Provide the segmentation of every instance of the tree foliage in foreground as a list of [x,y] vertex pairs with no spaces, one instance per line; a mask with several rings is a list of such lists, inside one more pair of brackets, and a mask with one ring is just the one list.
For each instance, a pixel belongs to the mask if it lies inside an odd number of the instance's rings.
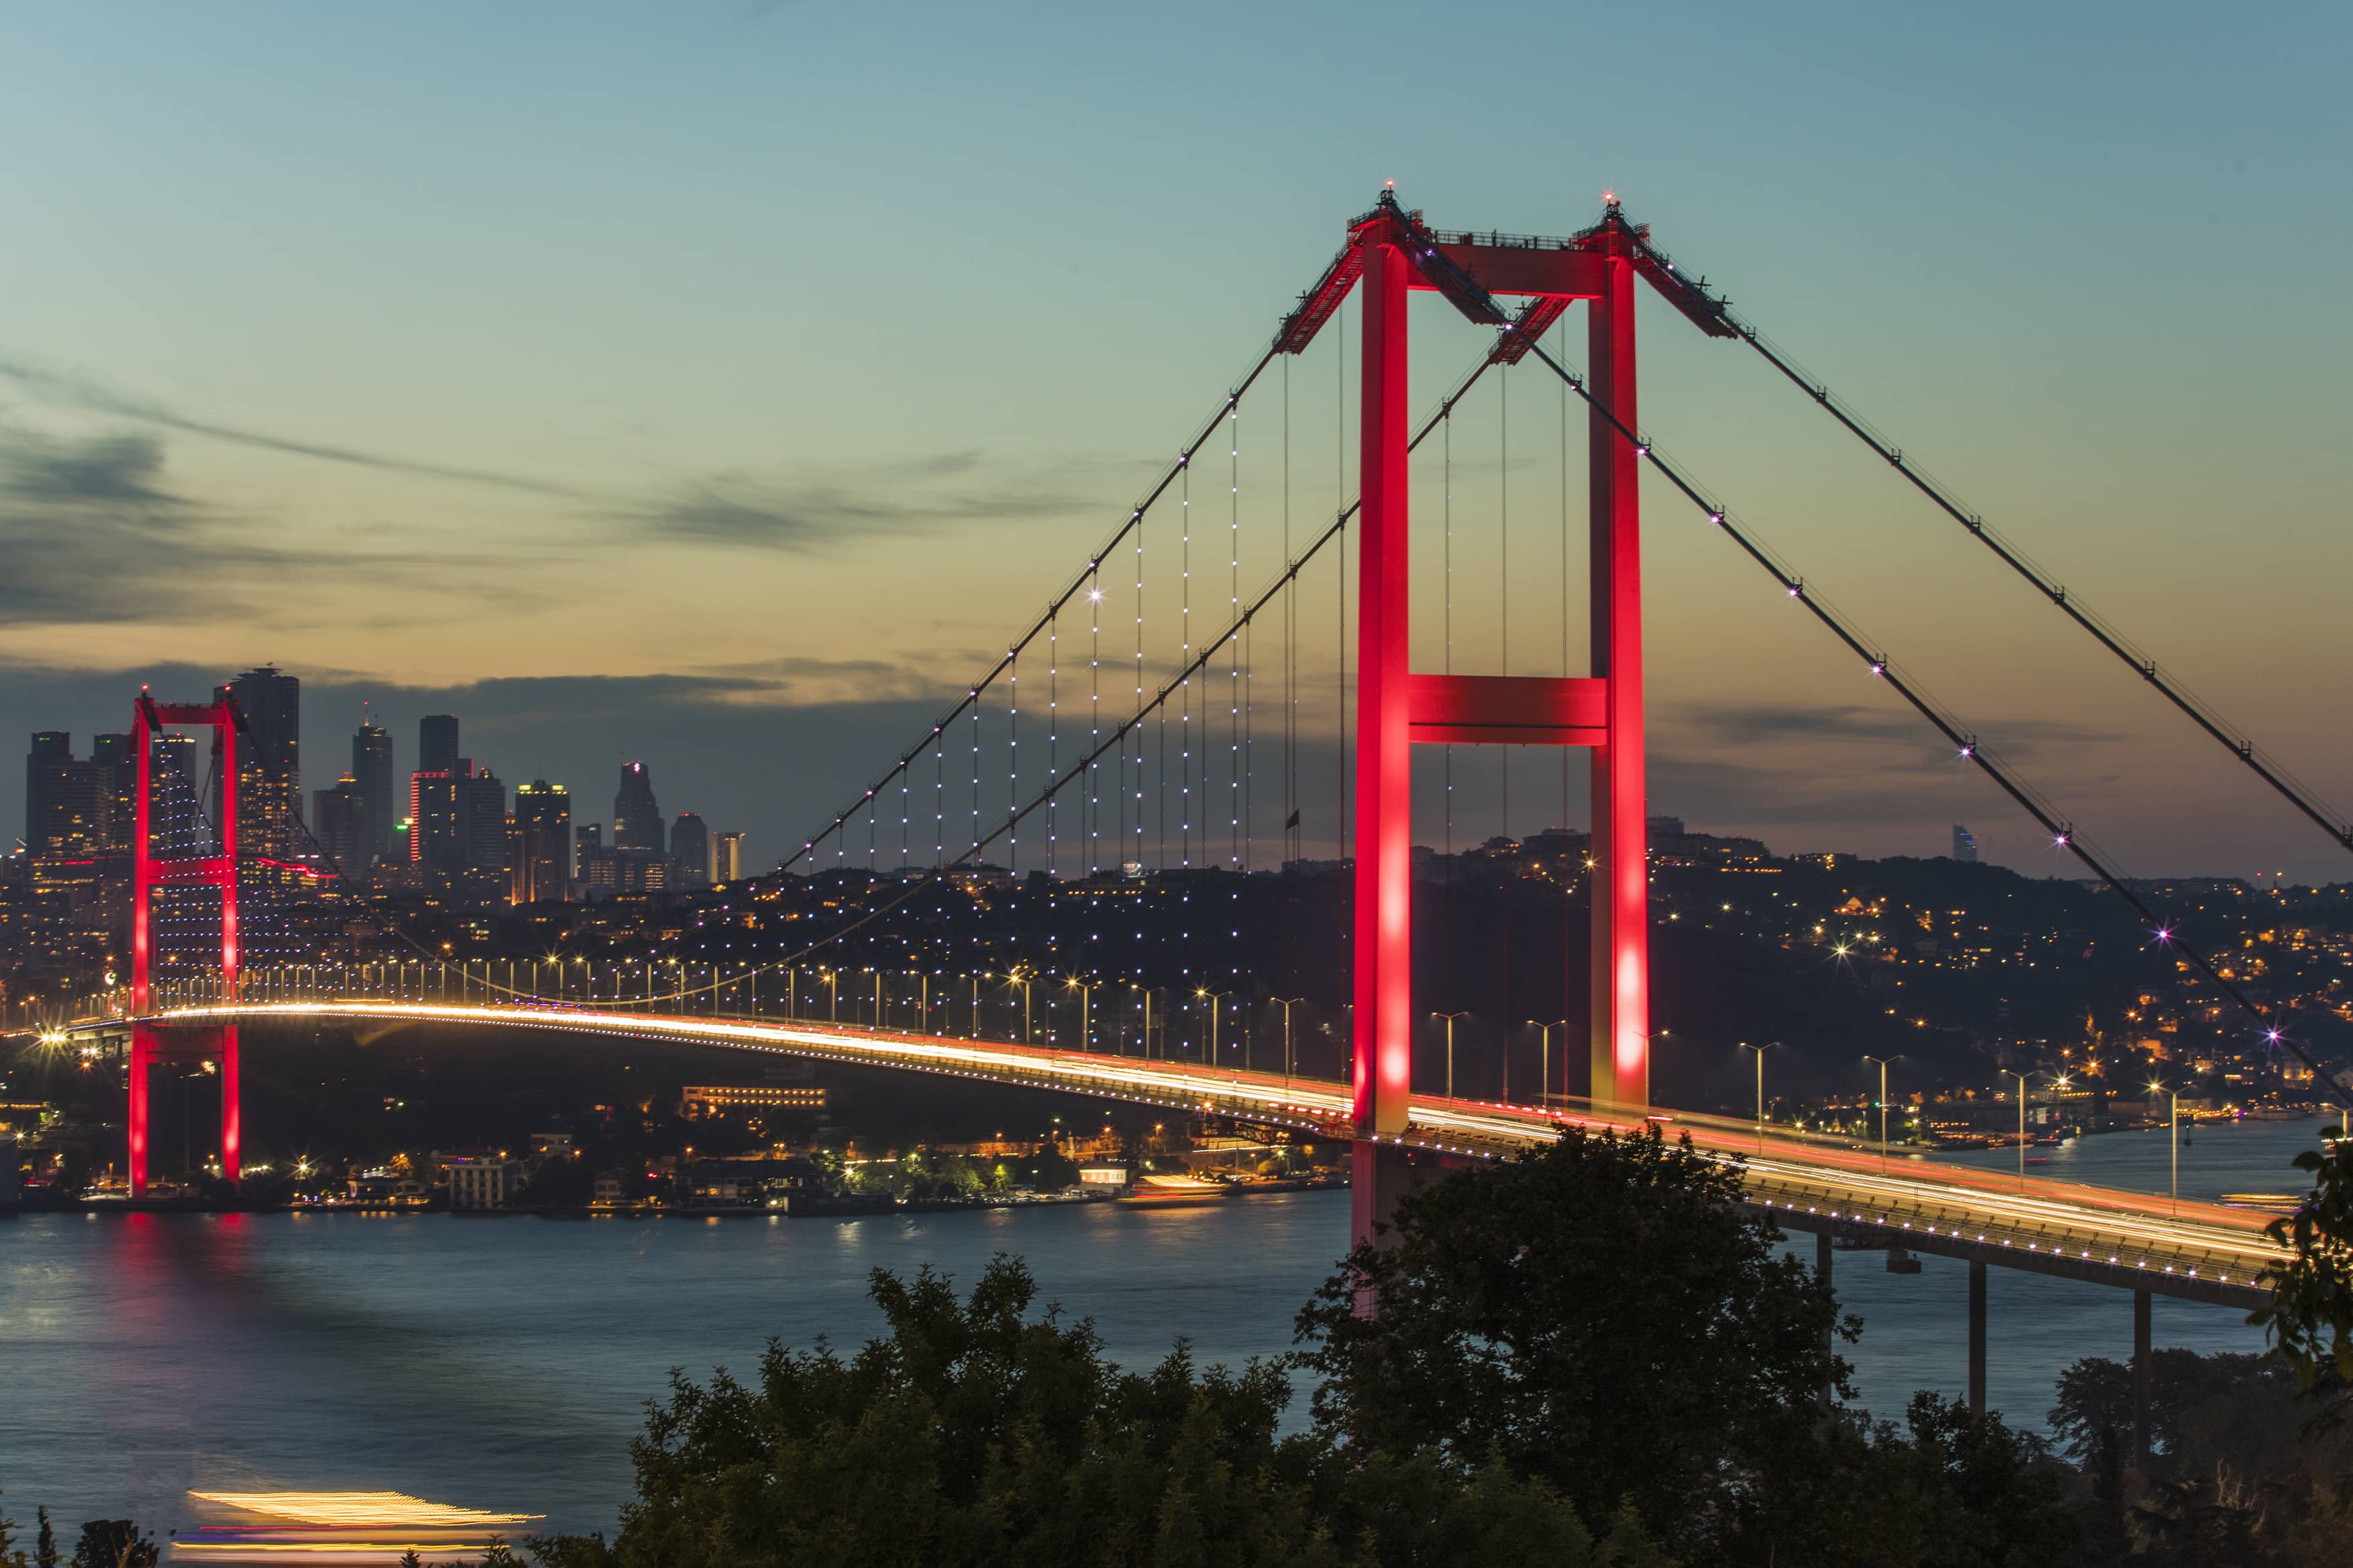
[[1276,1366],[1198,1370],[1182,1344],[1150,1373],[1124,1373],[1108,1362],[1092,1323],[1030,1312],[1037,1287],[1019,1262],[998,1258],[964,1300],[928,1268],[908,1281],[877,1270],[871,1288],[889,1331],[847,1360],[826,1346],[797,1352],[772,1343],[752,1384],[719,1373],[704,1385],[678,1377],[631,1449],[638,1488],[616,1539],[557,1538],[532,1543],[550,1568],[861,1568],[865,1564],[992,1565],[1407,1565],[1480,1562],[1573,1568],[1663,1564],[1629,1522],[1613,1521],[1598,1542],[1572,1506],[1545,1481],[1432,1451],[1345,1452],[1311,1436],[1277,1436],[1290,1384]]

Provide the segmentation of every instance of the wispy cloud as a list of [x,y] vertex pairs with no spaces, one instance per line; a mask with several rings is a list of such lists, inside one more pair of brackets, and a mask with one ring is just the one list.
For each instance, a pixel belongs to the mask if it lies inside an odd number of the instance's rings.
[[257,449],[388,472],[407,474],[575,500],[593,499],[577,487],[533,476],[412,459],[337,444],[310,441],[195,417],[152,398],[128,394],[89,376],[0,356],[0,376],[14,381],[42,401]]
[[807,479],[767,480],[740,471],[692,479],[649,503],[616,509],[607,514],[631,532],[690,543],[814,553],[862,539],[931,534],[963,524],[1064,517],[1101,505],[1023,476],[988,472],[977,453],[957,453],[861,471]]

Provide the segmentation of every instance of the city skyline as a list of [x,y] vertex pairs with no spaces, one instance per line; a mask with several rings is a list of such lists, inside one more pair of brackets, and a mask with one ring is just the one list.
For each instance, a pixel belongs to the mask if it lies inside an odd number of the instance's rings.
[[[552,41],[527,17],[436,20],[156,21],[209,68],[204,115],[160,47],[104,74],[89,18],[28,21],[16,128],[39,147],[43,117],[106,126],[83,156],[0,174],[27,226],[0,279],[44,306],[0,332],[0,498],[17,542],[0,610],[0,724],[114,731],[130,690],[275,659],[330,705],[372,697],[396,730],[414,711],[466,710],[520,744],[503,776],[587,781],[628,754],[676,754],[668,774],[752,835],[758,866],[830,814],[963,687],[1037,599],[1039,563],[1082,560],[1387,177],[1438,220],[1562,233],[1591,220],[1604,185],[2068,583],[2326,791],[2353,769],[2353,742],[2302,716],[2327,707],[2344,652],[2327,593],[2350,547],[2326,523],[2348,477],[2326,416],[2341,303],[2290,263],[2218,313],[2170,310],[2206,287],[2206,243],[2256,209],[2274,257],[2333,254],[2348,219],[2297,184],[2341,133],[2317,116],[2326,52],[2167,12],[2121,60],[2108,28],[2037,16],[2029,56],[1994,13],[1852,30],[1818,17],[1715,16],[1705,47],[1584,77],[1569,34],[1515,26],[1571,92],[1491,95],[1483,49],[1314,52],[1303,16],[1161,38],[1131,18],[938,18],[920,37],[883,19],[789,6],[581,14]],[[1819,584],[2137,873],[2342,875],[2343,859],[2140,687],[1760,375],[1645,302],[1646,417]],[[1654,806],[1783,845],[1930,853],[1962,819],[1997,863],[2072,875],[2012,812],[1703,536],[1654,505],[1651,540]],[[1367,80],[1463,100],[1457,154],[1433,158],[1416,126],[1307,121],[1282,106]],[[1753,115],[1791,79],[1842,93],[1875,134],[1841,141]],[[1924,46],[1953,63],[1931,93],[2004,105],[1960,141],[1892,89]],[[932,324],[879,346],[867,312],[839,308],[848,282],[945,305]],[[424,84],[441,118],[419,143],[383,136],[385,95]],[[1086,86],[1138,47],[1162,66],[1134,103]],[[518,96],[490,62],[553,44],[560,60]],[[1416,363],[1432,389],[1475,344],[1430,330]],[[1989,267],[1988,234],[2036,233],[2035,267]],[[122,238],[131,212],[169,230],[177,265]],[[862,237],[849,249],[785,244],[796,224]],[[935,277],[947,226],[966,259]]]

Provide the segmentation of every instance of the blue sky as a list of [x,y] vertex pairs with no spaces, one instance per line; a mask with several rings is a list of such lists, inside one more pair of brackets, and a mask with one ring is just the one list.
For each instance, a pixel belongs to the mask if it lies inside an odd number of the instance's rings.
[[[396,715],[472,702],[487,762],[602,795],[619,755],[645,753],[676,808],[749,829],[761,861],[892,746],[875,733],[968,679],[1223,390],[1385,178],[1441,224],[1558,233],[1591,221],[1601,187],[2068,582],[2315,782],[2353,798],[2343,701],[2348,308],[2332,263],[2348,248],[2341,9],[2282,5],[2260,18],[2185,6],[1683,6],[1664,15],[1501,4],[1464,16],[1404,7],[848,6],[785,5],[0,7],[0,651],[8,727],[120,728],[114,689],[165,665],[223,673],[272,658],[306,677],[311,757],[335,758],[364,691]],[[2341,857],[2265,798],[1758,366],[1644,306],[1646,423],[2136,870],[2345,874]],[[1662,810],[1794,847],[1936,852],[1957,819],[2021,868],[2054,869],[1985,786],[1934,771],[1883,697],[1656,492],[1651,496],[1651,683]],[[1417,382],[1430,393],[1478,345],[1463,326],[1420,315]],[[1488,544],[1463,530],[1461,569],[1482,572]]]

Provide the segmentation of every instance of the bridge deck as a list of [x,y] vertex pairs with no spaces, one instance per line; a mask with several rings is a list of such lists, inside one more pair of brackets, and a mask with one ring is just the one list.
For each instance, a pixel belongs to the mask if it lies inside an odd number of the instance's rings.
[[[1721,1117],[1654,1110],[1648,1114],[1711,1154],[1745,1163],[1749,1198],[1788,1229],[1816,1232],[2249,1310],[2267,1298],[2257,1277],[2284,1254],[2262,1233],[2266,1215],[2077,1184],[2026,1179],[1881,1153],[1846,1139],[1767,1130]],[[539,1028],[697,1044],[976,1079],[1239,1117],[1347,1139],[1350,1091],[1344,1082],[983,1040],[903,1034],[805,1021],[612,1011],[540,1002],[497,1004],[331,996],[174,1008],[153,1016],[154,1024],[207,1026],[233,1020],[350,1018]],[[1550,1138],[1562,1125],[1629,1128],[1647,1118],[1586,1105],[1536,1107],[1415,1097],[1403,1144],[1463,1159],[1496,1158]],[[76,1026],[78,1031],[122,1028],[126,1019]]]

